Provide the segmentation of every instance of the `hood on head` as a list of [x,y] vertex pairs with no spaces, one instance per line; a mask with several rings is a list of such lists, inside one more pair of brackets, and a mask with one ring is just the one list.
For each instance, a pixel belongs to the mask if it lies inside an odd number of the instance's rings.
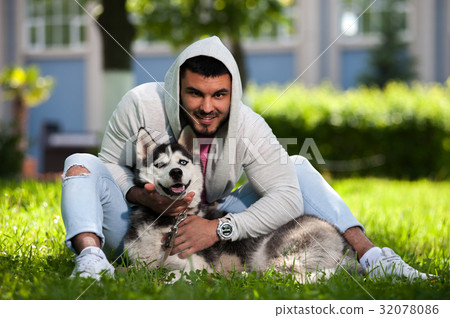
[[180,80],[179,75],[180,66],[188,59],[193,57],[202,55],[209,56],[221,61],[228,69],[232,76],[231,106],[228,125],[224,125],[224,129],[229,131],[219,133],[224,137],[234,137],[236,134],[236,130],[238,123],[239,111],[242,94],[242,86],[239,71],[235,60],[231,53],[216,35],[205,39],[200,40],[192,44],[182,51],[170,68],[165,77],[165,98],[164,98],[166,113],[175,139],[178,139],[182,129],[180,119],[179,84]]

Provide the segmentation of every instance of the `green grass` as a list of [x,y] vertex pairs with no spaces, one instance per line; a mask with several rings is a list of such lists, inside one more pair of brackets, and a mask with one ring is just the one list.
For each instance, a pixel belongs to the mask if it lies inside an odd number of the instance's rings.
[[368,236],[378,245],[391,247],[409,263],[422,271],[439,275],[435,280],[411,282],[400,280],[393,283],[389,278],[376,282],[364,277],[350,278],[340,274],[321,284],[298,285],[291,277],[268,272],[261,276],[250,272],[248,276],[235,272],[229,277],[201,272],[189,274],[190,282],[182,280],[172,285],[165,284],[166,270],[132,270],[126,273],[116,273],[116,279],[103,279],[101,284],[81,279],[67,279],[73,268],[73,255],[64,245],[64,228],[60,213],[60,182],[50,183],[0,181],[0,299],[242,299],[373,299],[450,299],[449,268],[449,244],[450,182],[435,183],[428,181],[409,182],[374,179],[350,179],[346,180],[334,180],[330,183],[342,196],[359,220],[365,225]]

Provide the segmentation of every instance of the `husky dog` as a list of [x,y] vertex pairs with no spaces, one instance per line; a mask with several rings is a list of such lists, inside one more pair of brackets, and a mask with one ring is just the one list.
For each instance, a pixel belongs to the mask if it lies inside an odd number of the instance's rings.
[[[287,223],[271,233],[255,238],[250,238],[237,241],[220,241],[211,247],[196,253],[187,259],[181,259],[176,255],[168,256],[161,243],[162,237],[169,233],[177,218],[157,213],[146,207],[139,207],[131,216],[129,230],[125,238],[125,248],[131,261],[138,260],[150,268],[162,266],[175,272],[205,269],[211,272],[218,271],[226,274],[230,271],[264,271],[270,269],[280,272],[293,273],[299,282],[313,281],[321,275],[328,276],[342,267],[363,274],[363,269],[356,260],[355,252],[335,227],[327,222],[312,216],[302,216]],[[156,145],[145,130],[141,128],[136,144],[138,164],[136,170],[135,185],[142,186],[146,183],[153,183],[158,193],[173,199],[180,199],[190,192],[196,192],[188,211],[188,215],[195,214],[208,219],[222,218],[227,213],[211,208],[200,208],[200,199],[203,186],[203,177],[200,165],[194,165],[192,153],[184,147],[192,147],[192,131],[184,130],[178,143]]]

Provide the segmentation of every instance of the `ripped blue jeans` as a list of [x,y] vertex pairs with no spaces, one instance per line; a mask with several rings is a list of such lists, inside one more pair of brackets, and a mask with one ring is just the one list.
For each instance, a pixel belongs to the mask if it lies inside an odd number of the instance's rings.
[[[123,194],[108,170],[98,157],[88,154],[75,154],[68,157],[65,162],[63,178],[61,205],[61,211],[66,230],[65,245],[75,252],[71,239],[78,234],[88,232],[94,233],[100,238],[103,250],[107,256],[115,257],[121,254],[123,250],[123,240],[129,226],[129,217],[132,209],[125,199]],[[363,227],[356,219],[340,197],[305,158],[298,156],[291,156],[296,168],[304,203],[305,214],[313,215],[326,220],[337,227],[341,233],[345,232],[348,228],[356,226]],[[221,201],[217,208],[232,213],[238,213],[243,211],[260,198],[252,188],[250,184],[246,183]],[[66,176],[68,170],[75,166],[84,167],[88,171],[78,176]]]
[[[75,154],[68,157],[65,162],[63,178],[61,202],[61,211],[66,231],[66,236],[65,243],[68,248],[75,252],[75,250],[72,245],[71,239],[78,234],[86,232],[94,233],[100,238],[102,246],[106,255],[119,255],[123,249],[123,239],[127,231],[129,224],[129,217],[131,209],[124,198],[122,192],[116,183],[108,170],[98,157],[88,154]],[[81,166],[89,171],[79,176],[66,176],[68,169],[74,166]]]

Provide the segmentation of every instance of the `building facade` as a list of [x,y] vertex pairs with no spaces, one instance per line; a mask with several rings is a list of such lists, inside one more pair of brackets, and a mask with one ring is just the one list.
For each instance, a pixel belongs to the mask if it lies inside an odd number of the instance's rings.
[[[37,158],[39,171],[44,171],[44,152],[43,148],[44,126],[56,127],[64,133],[92,133],[101,136],[106,119],[121,97],[105,106],[104,79],[102,72],[102,52],[100,30],[94,18],[99,5],[90,1],[82,7],[75,0],[0,0],[0,71],[7,65],[16,64],[24,65],[35,64],[40,67],[42,74],[54,76],[56,82],[53,94],[47,102],[30,110],[29,132],[30,136],[30,155]],[[380,3],[387,0],[297,0],[289,13],[293,18],[293,33],[273,39],[250,39],[244,43],[249,81],[261,84],[273,83],[286,84],[297,82],[309,86],[318,85],[327,80],[337,87],[345,89],[356,86],[358,76],[366,69],[370,50],[380,42],[378,31],[381,21]],[[450,0],[403,0],[396,9],[401,12],[404,26],[403,38],[408,43],[410,54],[416,58],[416,72],[419,80],[426,82],[445,82],[450,74]],[[150,81],[161,81],[176,55],[168,45],[137,42],[131,53],[133,57],[132,76],[135,85]],[[8,121],[10,117],[9,103],[4,101],[0,93],[0,121]]]

